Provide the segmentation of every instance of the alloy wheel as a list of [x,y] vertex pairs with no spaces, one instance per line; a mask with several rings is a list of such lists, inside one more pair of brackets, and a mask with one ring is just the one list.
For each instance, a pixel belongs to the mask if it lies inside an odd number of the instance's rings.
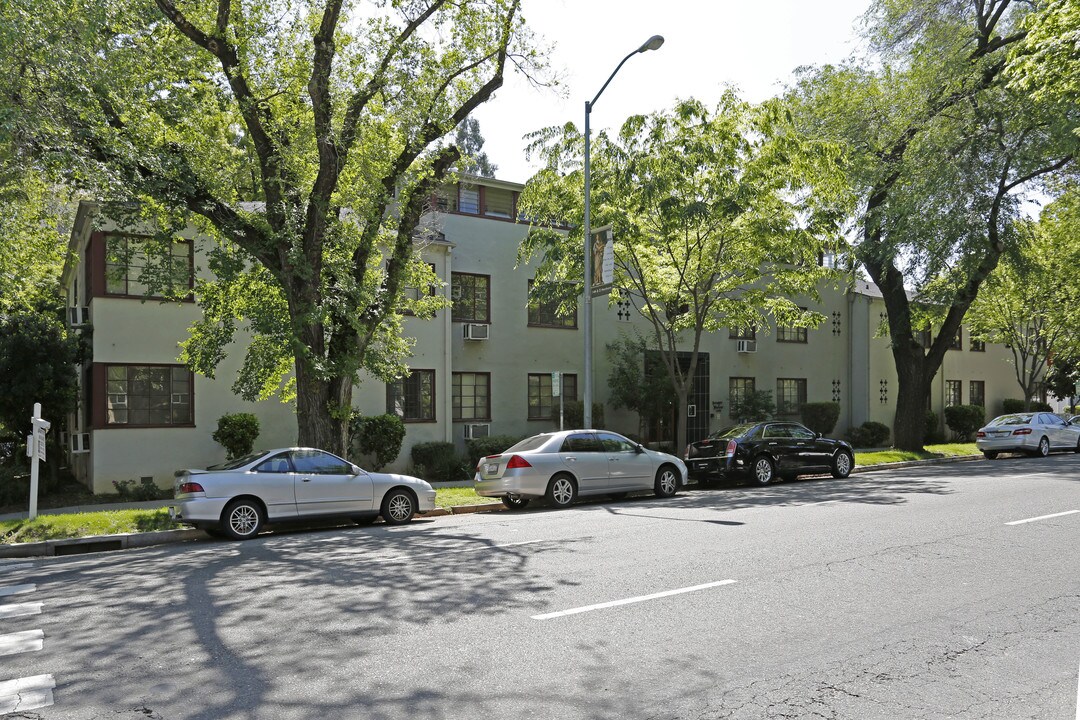
[[229,514],[229,521],[230,527],[237,536],[245,536],[253,534],[259,525],[259,513],[255,508],[249,505],[239,505]]
[[574,493],[573,484],[567,478],[560,478],[555,480],[552,489],[552,496],[558,505],[567,505],[572,501]]
[[398,493],[389,501],[387,511],[394,522],[404,522],[412,516],[413,512],[412,502],[410,498],[403,493]]

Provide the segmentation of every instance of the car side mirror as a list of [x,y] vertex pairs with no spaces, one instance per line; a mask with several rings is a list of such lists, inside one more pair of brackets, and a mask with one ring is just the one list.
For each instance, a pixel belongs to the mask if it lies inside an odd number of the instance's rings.
[[641,454],[645,452],[645,448],[640,444],[636,444],[635,447],[637,454]]
[[815,437],[819,439],[823,437],[823,434],[820,432],[816,432],[815,435]]
[[352,465],[351,466],[353,475],[358,475],[362,473],[363,471],[360,467],[354,464]]

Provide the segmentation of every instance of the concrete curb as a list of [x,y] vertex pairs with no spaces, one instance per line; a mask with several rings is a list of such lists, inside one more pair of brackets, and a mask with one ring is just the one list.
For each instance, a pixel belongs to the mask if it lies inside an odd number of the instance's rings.
[[[0,559],[46,557],[127,549],[193,540],[208,537],[204,531],[195,529],[178,529],[174,530],[122,534],[4,545],[0,545]],[[861,467],[857,466],[852,470],[852,474],[903,468],[980,460],[983,455],[969,455],[932,459],[908,461]],[[453,515],[504,511],[506,507],[501,502],[455,506],[439,509],[416,515],[421,518],[431,518]]]

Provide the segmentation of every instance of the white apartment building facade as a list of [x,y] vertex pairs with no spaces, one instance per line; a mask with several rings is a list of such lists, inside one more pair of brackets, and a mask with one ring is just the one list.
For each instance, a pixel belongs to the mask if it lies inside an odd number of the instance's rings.
[[[552,372],[561,372],[563,398],[580,399],[584,344],[580,311],[563,317],[547,306],[529,308],[527,297],[534,269],[517,265],[517,251],[529,225],[515,221],[521,185],[490,179],[452,185],[424,221],[439,237],[424,247],[425,259],[432,264],[452,305],[429,320],[407,318],[404,332],[417,339],[409,377],[391,385],[365,377],[354,390],[353,404],[366,415],[395,412],[408,424],[405,445],[390,470],[410,470],[410,447],[423,441],[450,441],[462,447],[467,433],[524,436],[554,429]],[[167,486],[176,470],[222,462],[226,452],[210,436],[225,413],[251,412],[260,418],[259,448],[295,445],[297,430],[293,407],[275,399],[250,403],[230,392],[245,349],[235,344],[213,379],[193,373],[178,362],[179,345],[201,313],[194,301],[168,302],[146,297],[136,261],[126,268],[108,264],[106,248],[110,243],[138,243],[139,237],[118,233],[92,203],[81,203],[71,237],[69,259],[63,274],[71,324],[89,336],[90,356],[80,371],[80,406],[68,422],[70,462],[76,476],[96,492],[112,491],[112,482],[148,478]],[[887,337],[880,337],[885,307],[874,286],[854,280],[848,289],[827,291],[813,307],[828,319],[817,329],[762,328],[750,334],[727,330],[703,338],[699,371],[688,414],[692,441],[730,423],[731,397],[752,390],[772,390],[776,402],[795,417],[803,402],[837,402],[842,409],[834,436],[869,419],[892,425],[898,386]],[[1001,400],[1019,395],[1008,352],[1001,345],[975,343],[963,330],[934,381],[930,406],[941,418],[945,405],[983,403],[991,416],[1000,411]],[[648,333],[645,323],[627,303],[594,302],[594,401],[605,403],[606,427],[635,434],[639,426],[636,414],[612,409],[607,398],[610,369],[603,348],[625,333]],[[206,263],[195,236],[173,245],[172,266],[189,284]]]

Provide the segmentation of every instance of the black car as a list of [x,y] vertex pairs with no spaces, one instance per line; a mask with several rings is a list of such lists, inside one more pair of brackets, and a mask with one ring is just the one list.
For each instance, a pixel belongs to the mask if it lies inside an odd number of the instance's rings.
[[687,445],[685,460],[691,478],[706,482],[717,476],[730,478],[745,477],[759,485],[769,484],[778,477],[786,479],[807,474],[831,473],[835,478],[846,478],[854,468],[854,453],[850,444],[844,441],[826,438],[796,422],[767,421],[732,426],[714,433],[703,440]]

